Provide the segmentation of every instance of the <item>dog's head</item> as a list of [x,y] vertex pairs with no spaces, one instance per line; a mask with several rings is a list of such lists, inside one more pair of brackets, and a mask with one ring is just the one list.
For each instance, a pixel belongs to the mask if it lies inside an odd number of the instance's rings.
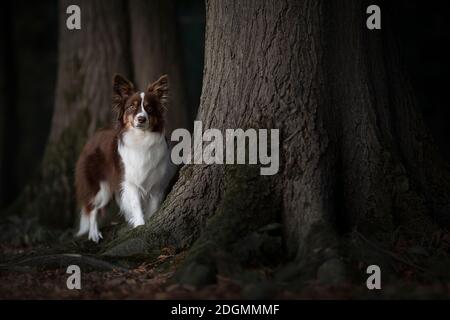
[[169,84],[167,75],[161,76],[158,80],[153,83],[149,84],[146,91],[142,92],[137,91],[132,83],[121,75],[115,74],[113,81],[113,103],[114,107],[118,113],[118,122],[120,127],[127,128],[134,128],[142,130],[156,131],[161,132],[164,126],[164,111],[167,105]]

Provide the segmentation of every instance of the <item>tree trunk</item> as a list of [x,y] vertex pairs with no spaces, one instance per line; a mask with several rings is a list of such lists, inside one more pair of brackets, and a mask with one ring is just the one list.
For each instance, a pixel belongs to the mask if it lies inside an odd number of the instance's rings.
[[132,53],[134,80],[138,88],[145,90],[149,83],[157,79],[164,74],[168,74],[170,81],[170,105],[167,111],[167,123],[166,134],[170,137],[171,132],[177,128],[190,128],[192,120],[190,117],[189,104],[187,97],[185,78],[183,77],[182,58],[180,52],[181,46],[178,35],[176,21],[175,2],[172,0],[160,0],[154,1],[137,0],[129,2],[130,20],[131,29],[130,34],[131,37],[130,41]]
[[[90,1],[86,0],[72,1],[61,0],[59,4],[59,51],[57,83],[54,112],[51,131],[42,165],[41,173],[37,180],[29,186],[21,200],[25,212],[40,217],[46,222],[59,227],[73,226],[76,209],[73,184],[74,166],[80,151],[88,136],[92,134],[98,127],[110,124],[112,119],[112,78],[114,73],[130,74],[130,64],[128,34],[128,23],[125,3],[120,0],[108,0]],[[81,30],[68,30],[66,26],[66,8],[73,3],[81,7]]]
[[[328,8],[331,13],[336,13],[330,24],[329,47],[328,52],[329,88],[332,94],[332,103],[336,117],[334,121],[341,124],[337,134],[340,142],[339,163],[342,174],[343,210],[348,226],[357,226],[371,232],[390,232],[401,223],[415,230],[432,229],[431,219],[445,226],[449,226],[449,218],[447,214],[449,206],[448,195],[450,190],[448,165],[439,154],[424,124],[411,87],[404,75],[401,60],[399,59],[390,19],[389,10],[385,10],[385,27],[382,32],[374,32],[360,27],[365,25],[366,17],[362,14],[370,3],[353,1],[336,1]],[[389,5],[385,3],[384,8],[388,9]]]
[[[217,128],[223,131],[227,128],[280,128],[280,173],[270,177],[259,176],[259,171],[251,166],[187,165],[182,168],[179,179],[161,209],[147,224],[107,245],[105,255],[118,255],[135,253],[170,245],[180,248],[193,245],[186,263],[179,273],[180,281],[201,284],[213,281],[215,272],[234,264],[218,262],[239,260],[248,264],[250,256],[268,257],[268,252],[249,247],[252,238],[258,245],[276,242],[272,231],[281,222],[285,255],[299,267],[284,278],[304,273],[314,278],[331,269],[329,278],[342,279],[343,272],[341,237],[355,229],[367,236],[383,241],[399,226],[406,226],[408,231],[426,233],[434,229],[436,221],[449,226],[444,213],[448,212],[449,176],[448,166],[438,155],[424,126],[411,90],[403,75],[389,28],[389,16],[385,15],[383,32],[366,30],[365,10],[370,3],[356,0],[326,2],[313,0],[293,1],[233,1],[209,0],[207,4],[205,63],[203,89],[198,119],[202,121],[204,129]],[[271,248],[269,257],[282,250],[276,246]]]

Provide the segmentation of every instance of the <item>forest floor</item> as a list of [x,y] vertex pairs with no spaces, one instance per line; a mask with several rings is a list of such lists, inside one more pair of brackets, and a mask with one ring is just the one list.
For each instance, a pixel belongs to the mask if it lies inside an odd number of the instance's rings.
[[[51,268],[44,270],[24,268],[15,270],[0,269],[0,299],[240,299],[244,298],[305,299],[347,299],[352,297],[356,290],[350,286],[337,288],[335,287],[317,286],[309,288],[302,293],[294,293],[287,291],[259,291],[255,294],[251,287],[244,287],[232,279],[218,276],[216,284],[206,286],[200,289],[187,285],[179,285],[171,281],[176,267],[184,258],[185,253],[171,255],[164,251],[155,261],[139,263],[134,267],[127,270],[113,269],[109,271],[91,271],[82,273],[82,286],[80,290],[68,290],[66,283],[69,276],[66,272],[66,268]],[[0,245],[0,258],[10,260],[34,255],[36,248],[30,247],[21,247]]]
[[[270,289],[262,290],[258,287],[256,291],[251,286],[244,287],[232,279],[218,276],[216,284],[206,286],[200,289],[191,286],[176,284],[171,280],[177,265],[184,259],[184,252],[176,255],[161,254],[155,261],[139,263],[132,268],[126,270],[114,269],[107,271],[90,271],[81,273],[82,285],[80,290],[68,290],[66,283],[69,275],[64,267],[44,269],[0,270],[0,299],[169,299],[299,299],[397,299],[406,298],[421,299],[446,298],[450,296],[450,284],[418,285],[414,282],[398,287],[383,287],[383,293],[377,292],[369,293],[364,284],[354,285],[326,286],[314,283],[298,292]],[[32,255],[35,249],[31,247],[14,247],[1,245],[0,254],[2,258],[20,257]]]
[[[173,277],[178,266],[182,265],[187,255],[186,251],[177,252],[172,248],[163,248],[159,254],[119,260],[109,260],[94,253],[96,245],[86,241],[74,241],[71,235],[60,235],[60,241],[53,242],[43,241],[48,236],[44,230],[29,226],[20,221],[9,221],[5,224],[0,223],[0,299],[395,299],[450,298],[450,233],[442,232],[432,236],[429,242],[424,241],[422,245],[410,244],[403,239],[397,239],[390,251],[380,248],[377,253],[373,249],[373,244],[359,248],[367,256],[363,259],[369,261],[381,255],[387,258],[391,269],[400,277],[398,282],[383,283],[382,290],[369,291],[366,286],[365,263],[361,262],[356,271],[363,275],[359,280],[337,285],[325,285],[317,281],[311,281],[297,289],[294,285],[283,287],[270,282],[245,284],[229,277],[217,275],[215,284],[207,285],[200,288],[177,284]],[[67,286],[67,279],[71,276],[67,272],[67,267],[72,264],[80,264],[81,271],[81,290],[70,290]],[[274,270],[261,269],[250,270],[254,273],[274,274]],[[9,241],[11,234],[22,235]]]
[[[66,282],[70,274],[66,274],[66,268],[53,268],[46,270],[25,269],[17,270],[0,270],[0,299],[239,299],[243,297],[243,288],[237,283],[231,279],[218,276],[216,284],[206,286],[200,289],[187,285],[179,285],[172,282],[171,278],[177,266],[184,258],[184,252],[176,255],[167,254],[167,249],[155,261],[139,263],[134,267],[127,270],[113,269],[109,271],[90,271],[82,274],[82,290],[71,290],[67,288]],[[6,257],[15,259],[32,255],[36,250],[32,247],[17,247],[1,245],[0,254],[4,261]],[[285,292],[276,294],[273,298],[294,298],[294,295]],[[332,291],[328,291],[330,297],[333,297]],[[309,296],[322,296],[320,293]]]
[[[198,291],[191,287],[171,284],[170,279],[173,273],[174,266],[179,256],[162,255],[153,263],[143,262],[130,269],[124,270],[114,268],[109,271],[97,271],[81,272],[82,286],[80,290],[71,290],[67,288],[66,282],[70,274],[66,274],[66,268],[51,268],[47,270],[16,270],[0,271],[0,299],[7,299],[169,299],[212,298],[235,298],[239,296],[239,288],[231,282],[224,279],[220,281],[218,285],[208,287]],[[17,257],[30,255],[35,250],[30,247],[24,248],[1,246],[1,256]],[[166,262],[170,266],[163,271],[157,268]]]

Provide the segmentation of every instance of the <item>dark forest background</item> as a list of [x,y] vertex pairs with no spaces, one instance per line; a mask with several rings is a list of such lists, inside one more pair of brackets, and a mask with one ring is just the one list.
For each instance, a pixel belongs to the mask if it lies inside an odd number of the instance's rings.
[[[5,98],[0,103],[0,184],[0,207],[4,208],[11,204],[36,171],[43,154],[49,132],[54,100],[54,94],[57,69],[57,42],[58,32],[57,1],[51,0],[44,0],[32,2],[25,0],[1,1],[0,72],[5,76],[0,78],[0,90],[6,92],[0,96]],[[448,123],[450,112],[447,86],[450,75],[450,45],[450,21],[448,17],[448,3],[444,1],[429,2],[405,0],[392,2],[389,9],[396,18],[395,30],[404,64],[411,79],[423,113],[436,141],[447,158],[450,158],[450,127]],[[181,38],[182,54],[189,99],[187,104],[194,117],[201,93],[203,60],[205,13],[203,0],[177,0],[177,26]]]
[[[58,18],[58,0],[44,0],[36,2],[20,0],[18,1],[3,1],[0,6],[1,22],[0,47],[0,71],[4,76],[0,77],[0,97],[6,97],[0,103],[0,208],[5,208],[13,202],[24,187],[36,173],[44,152],[51,125],[57,72]],[[192,115],[195,116],[201,92],[204,49],[205,10],[203,0],[176,0],[176,23],[182,50],[182,65],[185,77],[188,100],[185,105]]]

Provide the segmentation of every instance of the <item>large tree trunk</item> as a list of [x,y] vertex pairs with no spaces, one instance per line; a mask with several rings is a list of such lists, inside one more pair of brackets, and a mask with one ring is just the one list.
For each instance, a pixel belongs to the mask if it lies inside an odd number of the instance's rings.
[[[185,266],[180,272],[181,281],[199,284],[213,280],[212,275],[226,264],[217,261],[249,260],[241,253],[250,240],[281,221],[286,255],[302,267],[294,275],[305,273],[313,277],[328,272],[334,273],[328,278],[343,279],[341,236],[353,230],[382,241],[400,225],[413,232],[426,232],[433,230],[436,221],[448,225],[449,172],[447,164],[439,157],[424,126],[412,93],[402,73],[391,34],[386,31],[370,31],[365,28],[365,10],[370,3],[354,0],[326,2],[313,0],[293,1],[233,1],[211,0],[207,2],[207,14],[204,83],[198,118],[206,129],[247,128],[277,128],[281,129],[280,148],[280,172],[273,177],[261,177],[258,170],[250,166],[187,165],[181,170],[180,177],[162,208],[146,225],[108,245],[105,253],[111,255],[130,254],[169,245],[179,248],[194,245]],[[387,18],[383,23],[387,31],[389,23]]]
[[177,128],[191,128],[191,116],[189,103],[187,98],[185,78],[183,77],[183,73],[181,47],[177,30],[175,6],[175,1],[171,0],[161,0],[153,1],[139,0],[129,1],[130,23],[130,42],[132,54],[134,79],[138,88],[145,90],[149,83],[157,79],[164,74],[168,74],[170,81],[170,105],[166,113],[167,119],[167,123],[166,134],[170,137],[171,132]]
[[[131,251],[132,244],[136,245],[136,250],[142,250],[142,244],[161,245],[172,245],[179,247],[190,245],[200,237],[197,244],[207,241],[214,245],[198,251],[205,257],[209,256],[205,251],[214,252],[217,247],[227,247],[265,226],[283,219],[289,252],[293,255],[308,236],[312,227],[331,229],[329,219],[334,213],[332,194],[335,177],[333,166],[336,160],[332,138],[324,126],[329,113],[324,86],[322,11],[323,5],[314,1],[282,1],[272,2],[250,1],[207,1],[205,63],[202,97],[198,117],[203,123],[204,129],[217,128],[223,131],[227,128],[281,128],[281,166],[278,174],[271,177],[259,177],[259,170],[250,166],[188,165],[181,170],[180,178],[159,213],[147,224],[143,233],[147,241],[140,241],[143,232],[136,232],[124,241],[120,240],[108,247],[107,254],[119,254]],[[207,231],[202,229],[208,221]]]
[[391,231],[400,224],[405,225],[414,231],[432,228],[431,220],[445,226],[449,226],[449,166],[439,154],[424,124],[411,87],[404,74],[390,25],[389,4],[384,4],[385,27],[383,32],[373,32],[361,27],[365,22],[364,10],[369,4],[365,2],[349,1],[333,2],[329,10],[336,13],[330,25],[328,57],[329,85],[333,98],[331,103],[336,112],[334,122],[341,124],[337,132],[340,147],[339,160],[341,170],[343,210],[347,225],[359,227],[368,231],[381,233]]
[[[87,0],[71,1],[61,0],[59,4],[59,50],[57,83],[54,112],[51,131],[43,161],[40,175],[36,181],[30,185],[20,200],[22,211],[41,217],[44,221],[60,227],[73,225],[76,211],[73,183],[74,166],[80,151],[88,136],[92,134],[98,127],[110,124],[112,119],[112,78],[114,73],[129,74],[131,70],[129,53],[127,7],[122,0],[103,0],[93,1]],[[72,4],[80,5],[81,11],[81,30],[68,30],[66,26],[66,8]]]

